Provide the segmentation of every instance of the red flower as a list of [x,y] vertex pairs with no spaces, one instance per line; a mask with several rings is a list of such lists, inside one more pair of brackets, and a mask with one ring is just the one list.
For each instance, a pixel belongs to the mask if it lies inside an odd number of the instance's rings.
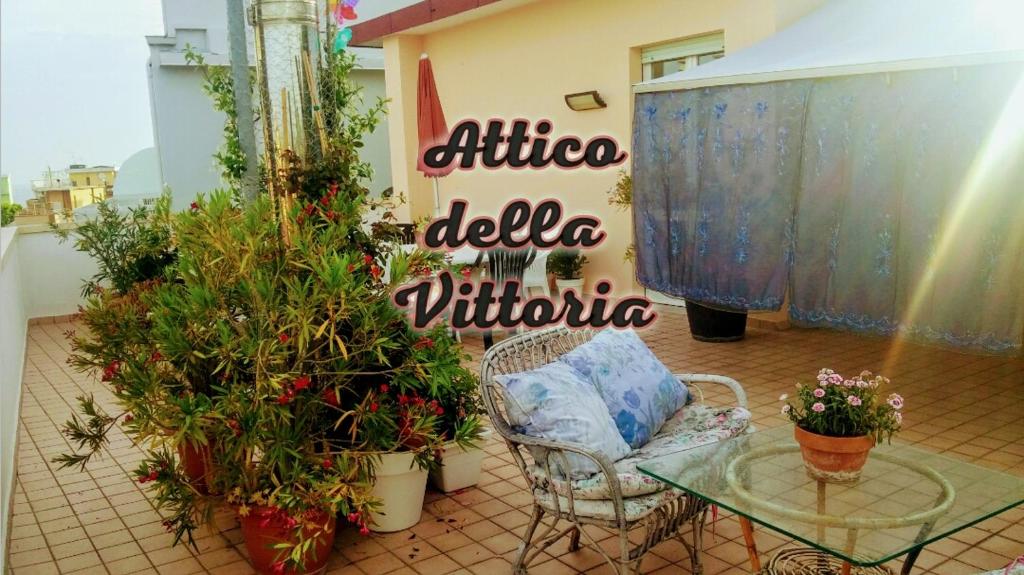
[[320,200],[321,205],[325,206],[329,205],[330,200],[330,196],[323,196]]
[[285,405],[289,403],[290,399],[287,394],[282,394],[278,396],[277,401],[279,405]]
[[374,279],[378,279],[382,274],[382,271],[380,267],[375,264],[371,266],[371,275],[372,275]]
[[472,268],[468,267],[464,267],[461,271],[463,278],[468,280],[472,274]]
[[148,476],[149,481],[153,481],[157,480],[158,476],[158,472],[155,468],[154,470],[151,470]]
[[310,385],[310,377],[307,375],[302,375],[294,380],[294,386],[295,390],[300,391],[307,389]]
[[355,269],[355,265],[353,264],[348,264],[347,269],[347,270],[349,273],[353,273]]
[[197,202],[193,201],[192,203],[191,201],[190,208],[193,210],[198,210],[199,208],[199,206]]
[[439,406],[435,408],[435,414],[438,416],[440,416],[444,414],[444,409],[441,407]]
[[286,343],[290,338],[290,336],[286,333],[283,333],[279,334],[278,338],[281,343]]
[[360,534],[364,536],[369,536],[370,532],[366,524],[362,524],[360,530]]
[[333,210],[329,210],[326,214],[326,218],[330,220],[334,220],[336,218],[336,214]]
[[379,406],[377,402],[372,402],[369,406],[369,410],[371,413],[375,413],[379,410]]
[[336,390],[332,388],[328,388],[323,391],[322,398],[325,403],[332,406],[337,407],[339,404],[339,399]]
[[402,394],[398,396],[398,401],[399,405],[406,405],[409,401],[408,395]]
[[159,361],[161,361],[163,358],[162,354],[158,351],[154,351],[151,355],[150,357],[150,361],[154,362]]
[[364,263],[368,265],[372,263],[373,262],[373,258],[371,255],[365,254],[364,255]]
[[283,575],[285,572],[285,563],[282,561],[278,561],[273,563],[271,567],[272,573],[275,575]]
[[303,214],[299,214],[296,219],[296,223],[301,226],[304,222],[304,216]]
[[132,414],[126,414],[123,419],[124,423],[130,423],[134,421],[134,418]]
[[427,336],[422,337],[413,345],[414,349],[432,348],[434,347],[434,343],[432,339]]
[[324,469],[331,469],[333,465],[333,461],[332,460],[328,458],[323,460],[322,465]]
[[380,389],[381,393],[388,393],[389,389],[389,385],[387,384],[381,384]]
[[306,204],[303,209],[305,215],[310,216],[312,215],[315,210],[316,209],[314,204],[310,203],[311,204]]
[[338,189],[340,185],[336,182],[332,182],[329,186],[329,194],[333,196],[333,195],[337,194]]

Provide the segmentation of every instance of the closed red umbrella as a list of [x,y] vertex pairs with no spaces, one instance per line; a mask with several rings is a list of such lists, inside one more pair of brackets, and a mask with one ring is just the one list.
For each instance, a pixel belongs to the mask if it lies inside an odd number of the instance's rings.
[[417,113],[419,152],[417,159],[417,170],[421,172],[427,177],[433,178],[435,201],[435,214],[440,213],[440,203],[438,178],[448,175],[454,169],[454,165],[441,168],[431,168],[424,163],[424,153],[431,147],[447,142],[449,134],[438,94],[430,60],[425,53],[420,57],[417,100]]

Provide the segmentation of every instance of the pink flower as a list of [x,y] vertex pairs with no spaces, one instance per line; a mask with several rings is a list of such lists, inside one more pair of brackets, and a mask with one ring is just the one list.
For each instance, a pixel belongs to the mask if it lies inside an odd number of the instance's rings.
[[782,414],[787,415],[791,412],[792,408],[789,404],[787,404],[782,407],[781,412]]
[[829,375],[828,380],[830,384],[837,385],[842,384],[844,380],[842,376],[834,373]]
[[842,385],[845,387],[850,388],[857,386],[857,382],[849,379],[844,381]]
[[817,398],[823,398],[826,394],[825,390],[822,388],[817,388],[813,391],[813,395]]
[[887,402],[893,409],[898,410],[902,409],[904,405],[904,400],[900,395],[894,393],[889,396]]
[[894,413],[894,417],[896,421],[897,424],[902,424],[903,418],[901,412],[897,411],[895,412]]
[[854,406],[858,406],[862,405],[862,400],[858,397],[854,395],[851,395],[847,397],[847,401],[850,405]]
[[825,408],[824,404],[820,402],[817,402],[812,405],[812,410],[815,412],[819,413],[824,412]]
[[783,394],[779,396],[779,401],[784,401],[788,400],[788,394]]

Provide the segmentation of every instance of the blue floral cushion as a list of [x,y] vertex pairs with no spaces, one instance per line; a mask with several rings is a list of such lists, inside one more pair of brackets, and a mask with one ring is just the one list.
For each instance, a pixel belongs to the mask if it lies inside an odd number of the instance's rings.
[[604,402],[622,437],[630,447],[637,449],[646,444],[675,413],[687,403],[688,391],[657,358],[633,330],[618,330],[608,329],[599,333],[591,340],[559,358],[561,362],[573,367],[594,385]]
[[[619,433],[596,389],[568,364],[553,362],[531,371],[495,376],[495,380],[505,389],[505,403],[510,423],[518,432],[534,437],[580,444],[589,450],[601,453],[613,462],[627,455],[631,450]],[[584,478],[598,472],[599,468],[591,459],[571,453],[566,457],[570,470],[563,470],[553,457],[554,471],[565,477]],[[537,450],[532,450],[537,463],[542,464]]]

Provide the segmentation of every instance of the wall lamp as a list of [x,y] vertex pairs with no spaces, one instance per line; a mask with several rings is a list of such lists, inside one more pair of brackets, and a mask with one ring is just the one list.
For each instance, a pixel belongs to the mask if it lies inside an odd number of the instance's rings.
[[608,106],[596,90],[592,90],[585,92],[570,94],[564,96],[567,106],[574,111],[581,111],[604,108]]

